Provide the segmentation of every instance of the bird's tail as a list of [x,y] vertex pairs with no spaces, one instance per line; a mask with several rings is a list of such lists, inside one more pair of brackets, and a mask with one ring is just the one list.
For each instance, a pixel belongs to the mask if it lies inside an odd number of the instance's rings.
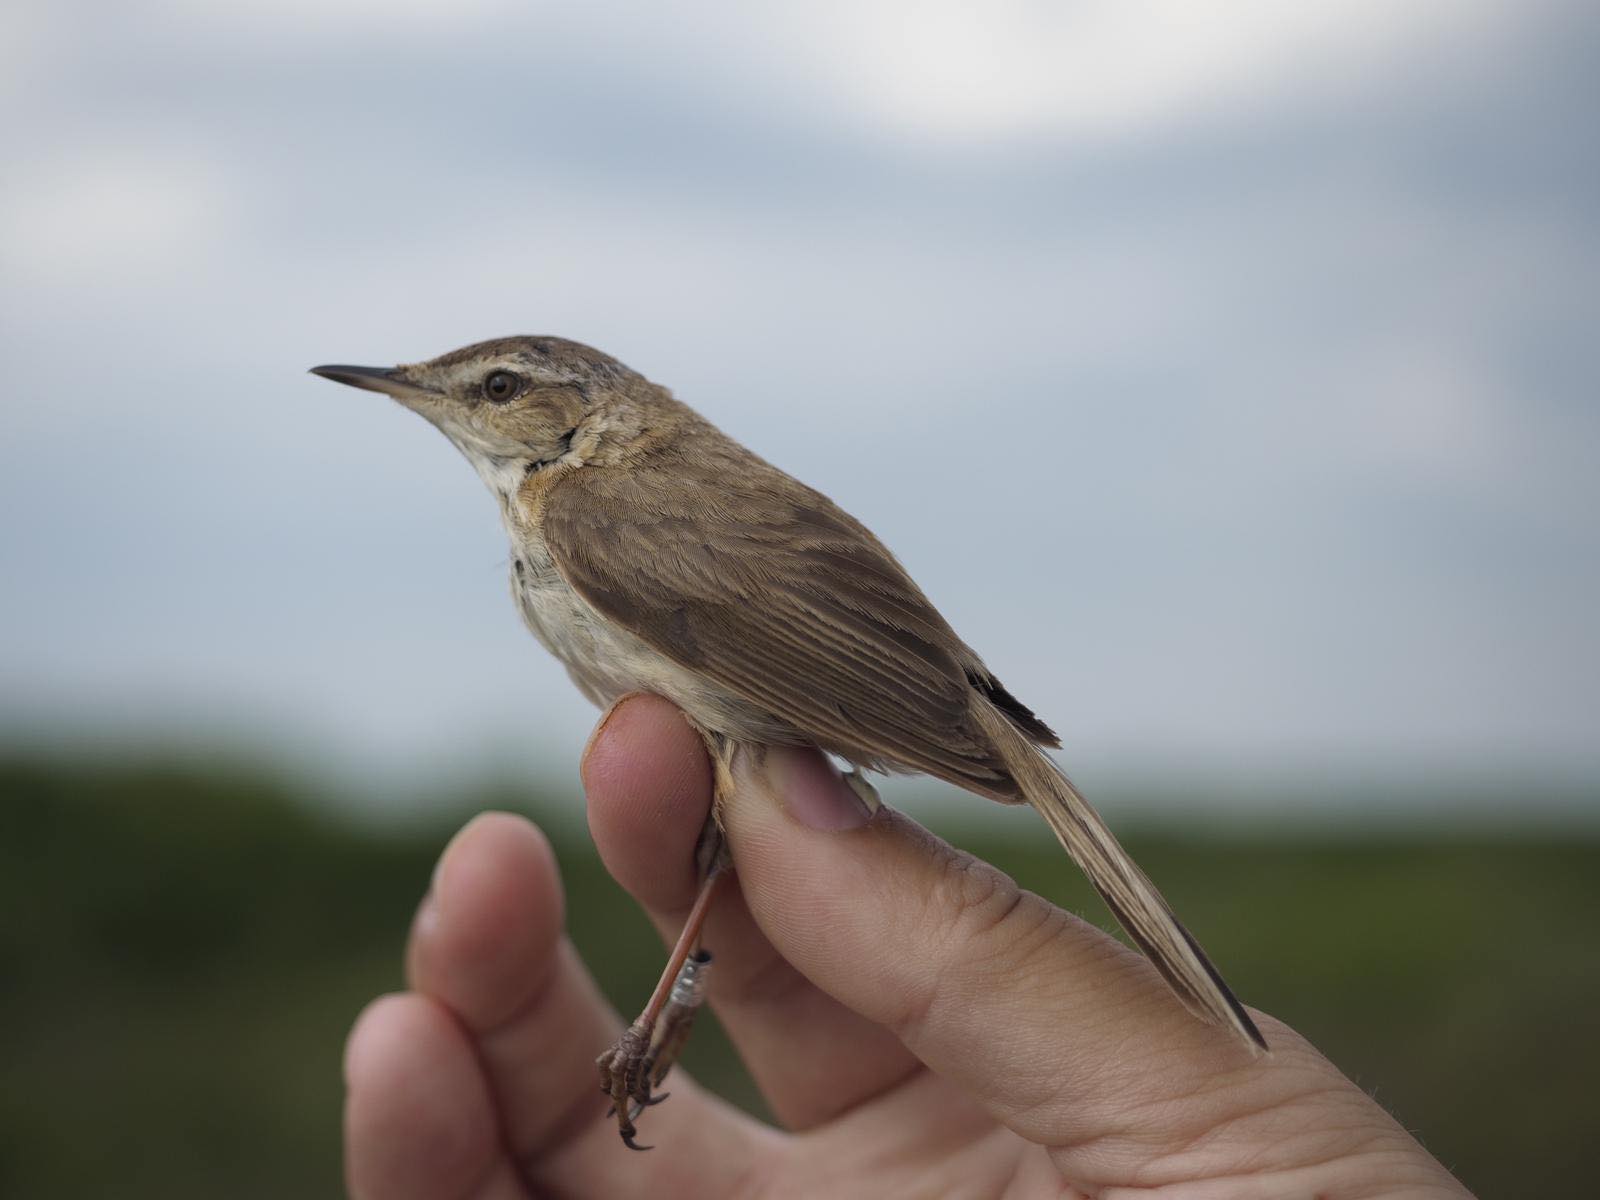
[[1102,819],[1051,760],[1016,729],[1004,715],[987,702],[978,699],[973,706],[978,721],[1002,755],[1024,798],[1039,812],[1075,863],[1083,870],[1128,935],[1139,945],[1187,1008],[1203,1020],[1233,1030],[1256,1050],[1266,1050],[1266,1040],[1203,951],[1169,908],[1162,896],[1120,845]]

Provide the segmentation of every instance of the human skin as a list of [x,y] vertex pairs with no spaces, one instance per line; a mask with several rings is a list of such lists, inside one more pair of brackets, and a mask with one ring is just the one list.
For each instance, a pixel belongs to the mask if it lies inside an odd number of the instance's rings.
[[[1256,1012],[1273,1053],[1262,1058],[1183,1011],[1147,960],[887,809],[870,819],[821,754],[774,749],[764,778],[745,779],[724,814],[739,886],[724,888],[704,937],[716,954],[711,1000],[781,1126],[754,1121],[674,1071],[670,1098],[640,1119],[648,1154],[619,1147],[598,1088],[594,1057],[622,1028],[563,932],[563,893],[548,841],[526,819],[492,812],[472,820],[448,845],[412,929],[405,962],[410,990],[373,1000],[357,1021],[346,1050],[346,1176],[358,1200],[508,1200],[519,1197],[1097,1197],[1101,1200],[1351,1200],[1469,1195],[1406,1131],[1292,1029]],[[604,716],[582,759],[590,825],[605,865],[671,941],[695,895],[694,850],[711,799],[711,772],[700,737],[665,700],[629,696]]]

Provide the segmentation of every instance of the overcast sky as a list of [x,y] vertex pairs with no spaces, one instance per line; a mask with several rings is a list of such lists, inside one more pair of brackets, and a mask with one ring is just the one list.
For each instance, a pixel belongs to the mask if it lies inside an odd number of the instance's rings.
[[505,759],[569,767],[594,716],[515,618],[495,504],[440,435],[389,402],[306,376],[313,363],[410,361],[506,332],[560,333],[612,352],[874,526],[1008,685],[1057,726],[1080,773],[1535,769],[1600,774],[1600,403],[1599,9],[1580,0],[742,5],[339,0],[74,4],[11,0],[0,11],[0,403],[0,713],[9,739],[218,739],[394,775]]

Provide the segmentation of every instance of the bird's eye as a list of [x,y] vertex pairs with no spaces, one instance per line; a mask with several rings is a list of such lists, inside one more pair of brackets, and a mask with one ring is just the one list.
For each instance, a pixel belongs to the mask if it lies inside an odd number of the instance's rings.
[[489,374],[483,383],[483,391],[486,398],[494,402],[503,403],[513,398],[520,390],[522,381],[516,374],[501,370]]

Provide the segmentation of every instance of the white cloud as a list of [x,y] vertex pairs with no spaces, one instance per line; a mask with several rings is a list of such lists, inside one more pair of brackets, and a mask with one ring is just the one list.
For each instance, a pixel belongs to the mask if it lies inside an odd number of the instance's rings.
[[155,284],[167,267],[187,265],[224,239],[234,209],[227,175],[198,154],[123,140],[106,140],[28,164],[16,173],[0,199],[0,261],[14,282],[19,278],[72,287],[92,280],[97,289],[121,283]]
[[350,38],[354,57],[397,42],[425,48],[490,34],[496,48],[525,54],[530,72],[551,59],[592,59],[609,70],[631,61],[646,75],[667,70],[716,95],[762,96],[803,108],[806,117],[932,140],[1050,136],[1113,140],[1281,92],[1332,86],[1358,91],[1373,73],[1391,73],[1405,57],[1437,64],[1479,45],[1535,0],[1233,0],[1222,6],[1179,0],[999,0],[985,5],[958,0],[819,0],[806,5],[768,6],[709,0],[662,5],[629,0],[593,0],[585,5],[515,4],[503,0],[245,0],[221,6],[200,0],[150,0],[147,22],[223,42],[262,38],[281,48],[332,35]]
[[1101,138],[1129,135],[1209,108],[1290,86],[1302,91],[1310,84],[1359,80],[1423,40],[1436,49],[1488,33],[1511,8],[1502,0],[1348,0],[1284,3],[1280,0],[1235,0],[1225,5],[1196,4],[1189,0],[1100,0],[1071,4],[1018,0],[979,5],[960,0],[928,0],[910,5],[837,3],[807,6],[792,43],[846,92],[898,133],[965,139],[1040,133]]
[[[425,37],[477,28],[489,20],[511,18],[520,8],[509,0],[231,0],[225,6],[201,0],[154,0],[149,6],[152,17],[173,21],[187,27],[212,25],[286,37],[335,33],[361,34],[374,43],[401,37]],[[352,53],[362,53],[360,42],[352,47]]]
[[1510,399],[1497,384],[1493,370],[1463,346],[1445,341],[1398,346],[1375,362],[1362,362],[1361,378],[1349,380],[1344,392],[1349,405],[1344,430],[1356,440],[1351,452],[1371,462],[1427,480],[1484,483],[1484,477],[1503,465],[1500,453],[1516,430],[1507,418]]
[[17,0],[0,7],[0,94],[22,95],[33,85],[39,74],[56,54],[60,21],[53,21],[46,5]]

